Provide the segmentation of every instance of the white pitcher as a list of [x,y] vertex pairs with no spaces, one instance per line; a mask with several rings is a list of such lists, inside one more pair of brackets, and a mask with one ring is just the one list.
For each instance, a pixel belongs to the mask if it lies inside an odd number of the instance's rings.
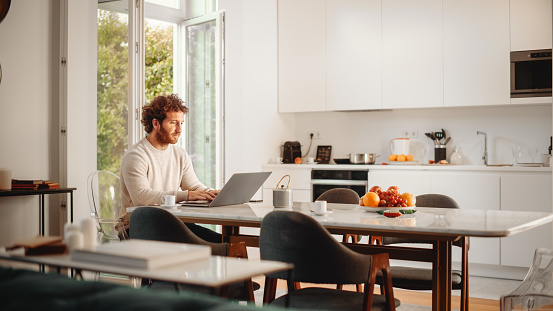
[[392,154],[399,155],[404,154],[402,155],[406,155],[410,154],[409,150],[410,146],[410,142],[409,138],[395,138],[389,141],[389,146],[391,153]]

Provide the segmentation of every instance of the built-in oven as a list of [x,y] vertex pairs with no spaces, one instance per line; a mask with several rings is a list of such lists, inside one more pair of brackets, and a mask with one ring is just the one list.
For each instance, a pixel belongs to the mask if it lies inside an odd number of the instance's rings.
[[315,201],[321,194],[330,189],[337,188],[348,188],[353,190],[358,193],[360,197],[366,194],[368,186],[368,170],[332,170],[314,169],[311,173],[312,201]]
[[532,97],[548,97],[552,95],[552,49],[545,49],[543,50],[515,51],[511,53],[511,98]]

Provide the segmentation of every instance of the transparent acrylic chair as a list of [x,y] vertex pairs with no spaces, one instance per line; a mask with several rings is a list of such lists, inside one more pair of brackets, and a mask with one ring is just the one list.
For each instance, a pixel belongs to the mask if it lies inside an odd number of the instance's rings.
[[542,311],[549,310],[553,310],[553,251],[548,249],[538,248],[535,253],[532,265],[529,270],[526,276],[518,288],[507,295],[501,297],[500,302],[502,311],[509,311],[513,310],[522,311],[538,310]]
[[120,181],[117,175],[108,171],[101,170],[92,172],[88,177],[87,186],[89,202],[91,213],[91,217],[95,218],[98,224],[98,242],[102,243],[117,242],[121,240],[125,240],[129,238],[124,228],[123,223],[119,216],[121,205],[121,200]]
[[[97,221],[98,227],[98,243],[102,244],[105,243],[119,242],[122,240],[128,240],[129,237],[119,216],[121,205],[120,179],[117,175],[111,172],[103,170],[93,171],[88,177],[87,182],[87,190],[91,215]],[[133,287],[140,287],[141,282],[140,278],[132,277],[128,279]],[[106,276],[126,279],[126,277],[97,273],[94,278],[97,279],[101,276]]]

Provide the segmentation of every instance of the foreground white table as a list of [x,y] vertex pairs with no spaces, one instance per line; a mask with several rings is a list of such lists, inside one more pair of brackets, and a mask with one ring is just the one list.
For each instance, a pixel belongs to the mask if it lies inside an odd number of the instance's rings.
[[0,253],[0,259],[36,264],[46,265],[61,268],[69,268],[95,272],[109,273],[126,276],[152,279],[164,281],[203,286],[215,289],[228,285],[249,279],[254,276],[273,273],[292,269],[292,265],[281,262],[261,260],[250,260],[230,257],[212,256],[207,260],[203,260],[182,264],[169,266],[157,269],[146,269],[134,268],[72,260],[69,254],[59,255],[31,256],[12,256],[6,253]]
[[[491,238],[508,237],[553,221],[553,213],[498,211],[459,209],[427,208],[418,207],[416,213],[395,218],[387,218],[375,212],[366,211],[362,206],[348,204],[327,204],[332,213],[325,216],[312,216],[333,233],[342,234],[346,233],[371,235],[421,238],[434,241],[433,249],[423,249],[404,247],[365,245],[349,245],[357,251],[367,253],[389,252],[391,258],[409,260],[431,262],[433,269],[433,310],[451,310],[451,282],[452,242],[465,237],[484,237]],[[294,208],[275,208],[269,203],[250,203],[238,205],[206,208],[182,207],[170,211],[185,222],[191,222],[222,225],[225,241],[244,240],[251,246],[256,246],[257,237],[240,235],[239,227],[260,227],[263,217],[274,210],[290,210],[312,215],[311,211],[314,207],[314,203],[294,203]],[[131,212],[135,208],[128,208]]]

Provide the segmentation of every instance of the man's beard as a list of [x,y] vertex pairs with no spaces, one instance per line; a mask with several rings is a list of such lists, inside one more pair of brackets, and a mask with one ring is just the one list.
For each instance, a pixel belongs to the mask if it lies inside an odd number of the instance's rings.
[[162,144],[176,144],[180,135],[173,136],[169,133],[161,126],[159,131],[156,133],[156,137],[159,143],[160,142]]

